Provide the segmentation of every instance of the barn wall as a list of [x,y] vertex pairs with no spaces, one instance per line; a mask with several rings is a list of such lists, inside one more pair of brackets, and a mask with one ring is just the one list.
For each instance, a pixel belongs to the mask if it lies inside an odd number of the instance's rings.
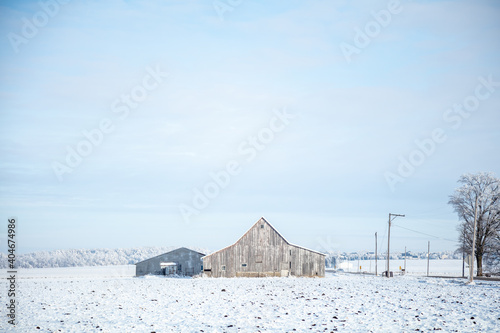
[[325,255],[314,252],[294,245],[290,245],[290,249],[292,253],[292,266],[291,275],[298,276],[302,276],[315,277],[313,276],[324,277],[325,275]]
[[[206,276],[219,277],[252,276],[281,276],[281,268],[286,265],[289,257],[288,252],[288,245],[280,235],[267,223],[262,222],[256,224],[235,244],[204,258],[204,269],[211,269],[211,272],[206,272]],[[225,270],[222,269],[225,265]]]
[[324,276],[324,255],[312,251],[288,244],[266,221],[260,220],[244,235],[234,244],[211,255],[203,258],[204,272],[206,276],[217,277],[253,277],[276,276],[286,276],[290,275],[299,276]]
[[175,262],[180,269],[178,274],[190,276],[198,274],[201,272],[202,262],[201,258],[203,254],[184,248],[181,248],[146,260],[136,264],[136,276],[140,276],[150,274],[161,275],[162,273],[160,266],[160,262]]

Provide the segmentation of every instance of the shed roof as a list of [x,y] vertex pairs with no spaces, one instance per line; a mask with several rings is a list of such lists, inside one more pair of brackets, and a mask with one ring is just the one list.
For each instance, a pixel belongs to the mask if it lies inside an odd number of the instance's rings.
[[197,253],[202,256],[205,256],[205,254],[195,251],[185,247],[182,247],[175,249],[171,251],[149,258],[136,263],[134,264],[136,265],[143,262],[159,257],[176,251],[183,249],[193,252]]

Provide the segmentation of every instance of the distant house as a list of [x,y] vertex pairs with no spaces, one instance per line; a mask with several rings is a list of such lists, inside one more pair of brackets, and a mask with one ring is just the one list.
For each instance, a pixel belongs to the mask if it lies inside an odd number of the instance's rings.
[[211,277],[257,277],[284,276],[325,277],[325,254],[298,246],[290,243],[268,222],[262,217],[234,244],[202,258],[204,276]]
[[205,254],[194,251],[184,247],[177,249],[140,262],[136,263],[136,276],[141,276],[149,274],[158,275],[175,275],[173,274],[188,276],[193,276],[202,272],[202,261],[201,259]]

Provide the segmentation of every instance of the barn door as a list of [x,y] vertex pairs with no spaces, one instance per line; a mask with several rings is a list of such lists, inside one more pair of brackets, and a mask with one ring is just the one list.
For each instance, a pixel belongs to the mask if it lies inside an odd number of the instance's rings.
[[289,268],[289,262],[282,262],[281,265],[281,277],[285,277],[289,276],[290,269]]

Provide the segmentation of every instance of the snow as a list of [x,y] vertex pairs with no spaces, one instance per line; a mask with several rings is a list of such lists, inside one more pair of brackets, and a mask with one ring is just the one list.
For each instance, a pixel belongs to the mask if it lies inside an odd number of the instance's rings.
[[[18,277],[18,332],[84,332],[93,331],[114,332],[293,332],[329,332],[337,330],[347,332],[398,332],[435,330],[466,332],[474,331],[493,332],[500,330],[500,282],[476,281],[474,286],[465,284],[465,279],[435,278],[407,275],[390,279],[368,275],[329,272],[325,278],[198,278],[132,277],[134,266],[109,266],[20,270]],[[0,331],[9,330],[5,314],[5,305],[0,308]],[[0,289],[6,290],[6,280],[2,279]],[[1,293],[2,302],[6,304],[5,293]]]
[[[44,278],[91,278],[98,277],[102,278],[107,277],[131,277],[135,276],[135,265],[117,265],[115,266],[104,266],[82,267],[72,267],[50,268],[43,268],[17,269],[17,277],[21,279]],[[4,269],[0,271],[2,273],[2,277],[6,276],[6,270]]]
[[[429,262],[429,275],[450,276],[458,277],[462,276],[462,260],[451,259],[441,260],[431,260]],[[351,261],[344,261],[337,266],[347,272],[358,272],[361,265],[361,272],[375,273],[375,260],[360,260],[358,265],[358,260],[353,260]],[[412,275],[427,275],[427,260],[421,259],[408,259],[406,262],[406,273]],[[390,263],[391,271],[395,272],[395,274],[399,274],[400,268],[405,268],[404,260],[398,259],[392,260],[391,258]],[[386,270],[386,260],[378,260],[378,273],[380,274]],[[468,265],[465,265],[465,275],[468,275]]]

